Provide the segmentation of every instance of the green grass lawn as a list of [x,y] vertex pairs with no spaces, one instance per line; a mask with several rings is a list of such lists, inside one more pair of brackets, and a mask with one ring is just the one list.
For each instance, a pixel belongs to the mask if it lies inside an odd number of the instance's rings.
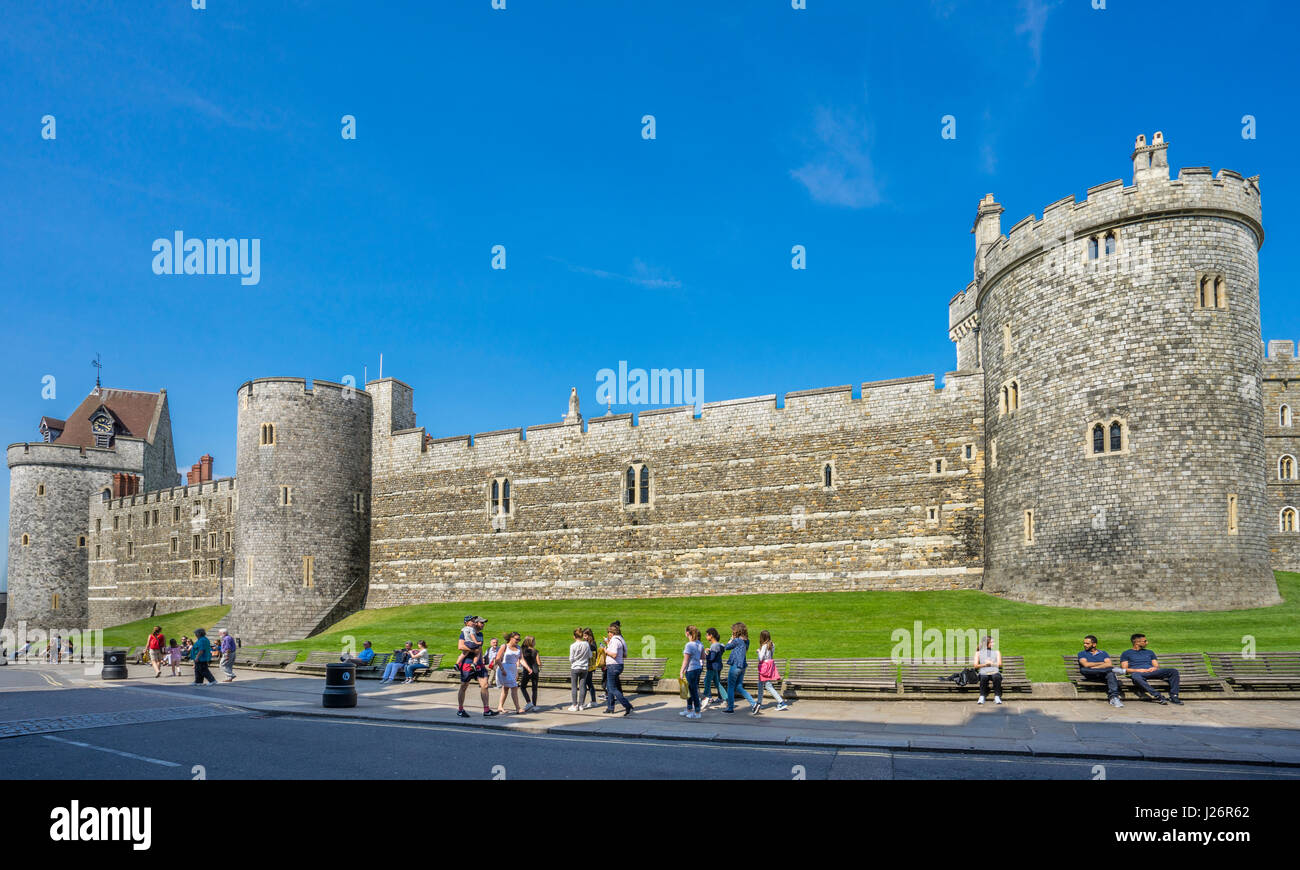
[[[1145,632],[1155,652],[1239,651],[1246,635],[1254,636],[1258,650],[1300,650],[1300,573],[1276,573],[1284,604],[1269,608],[1213,612],[1156,612],[1076,610],[1012,602],[977,591],[906,592],[877,591],[725,596],[690,598],[439,603],[363,611],[349,616],[320,635],[300,641],[267,645],[304,650],[339,649],[350,634],[358,647],[370,639],[378,652],[386,652],[406,641],[427,640],[431,651],[446,653],[445,665],[453,661],[463,616],[472,613],[487,617],[487,638],[512,630],[535,636],[542,655],[566,655],[574,626],[592,627],[601,638],[609,621],[620,618],[633,655],[641,655],[644,636],[654,637],[657,656],[669,658],[669,671],[678,668],[685,624],[718,628],[726,638],[731,622],[745,621],[755,642],[760,629],[772,631],[778,657],[819,658],[879,657],[892,654],[895,629],[912,631],[915,620],[925,629],[998,631],[1003,654],[1024,654],[1030,678],[1036,681],[1064,681],[1065,675],[1059,655],[1079,651],[1083,634],[1097,634],[1103,648],[1118,657],[1134,631]],[[113,629],[113,637],[131,627],[131,644],[143,643],[148,620]],[[219,619],[218,608],[206,608],[189,614],[213,613],[207,620],[188,615],[185,630]]]
[[231,605],[217,605],[198,608],[162,615],[104,629],[103,640],[105,647],[123,647],[144,646],[154,625],[161,625],[167,639],[175,638],[178,642],[183,634],[193,638],[195,628],[203,627],[215,638],[212,626],[227,614]]

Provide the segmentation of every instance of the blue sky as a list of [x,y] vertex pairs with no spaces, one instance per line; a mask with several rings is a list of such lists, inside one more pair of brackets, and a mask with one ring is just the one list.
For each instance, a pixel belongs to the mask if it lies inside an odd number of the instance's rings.
[[[91,358],[102,353],[107,386],[169,391],[180,466],[210,451],[219,474],[234,473],[235,388],[259,376],[374,377],[382,351],[385,373],[413,384],[419,422],[437,437],[558,421],[573,385],[591,416],[599,369],[618,366],[704,369],[705,401],[952,370],[945,305],[971,279],[972,221],[978,198],[991,190],[1005,207],[1004,227],[1064,196],[1130,173],[1134,135],[1164,130],[1173,167],[1205,165],[1261,175],[1267,240],[1260,257],[1265,337],[1300,336],[1294,290],[1300,277],[1294,39],[1300,14],[1287,2],[1157,2],[1069,0],[812,0],[799,12],[787,0],[511,1],[499,12],[489,2],[225,2],[66,2],[7,5],[0,41],[0,272],[4,277],[3,397],[0,420],[6,443],[36,439],[40,415],[66,416],[94,383]],[[151,244],[180,230],[188,236],[261,239],[261,283],[248,287],[232,276],[155,276]],[[807,246],[808,269],[789,268],[794,244]],[[506,246],[507,269],[490,269],[492,246]],[[942,115],[956,116],[956,139],[940,138]],[[342,115],[356,116],[356,140],[340,136]],[[57,399],[41,399],[44,375],[57,377]],[[641,138],[642,115],[656,116],[656,139]],[[1256,116],[1257,138],[1242,139],[1244,114]],[[55,116],[57,139],[41,138],[44,115]]]

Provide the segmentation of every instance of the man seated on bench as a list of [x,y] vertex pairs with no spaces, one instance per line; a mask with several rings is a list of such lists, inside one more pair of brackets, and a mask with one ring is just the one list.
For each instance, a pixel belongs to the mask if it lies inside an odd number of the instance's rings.
[[[1121,666],[1139,689],[1139,696],[1144,700],[1151,700],[1163,705],[1171,702],[1176,705],[1182,705],[1179,695],[1180,676],[1178,670],[1173,668],[1160,668],[1155,653],[1147,649],[1147,639],[1144,634],[1136,633],[1131,636],[1133,647],[1121,655]],[[1164,680],[1168,682],[1169,698],[1167,699],[1149,685],[1151,679]]]
[[340,660],[344,663],[354,664],[358,667],[367,667],[371,665],[375,655],[370,641],[365,641],[361,652],[356,657],[343,655]]
[[1084,680],[1095,682],[1106,682],[1108,701],[1113,707],[1122,708],[1121,692],[1113,663],[1107,651],[1098,649],[1098,641],[1095,635],[1086,635],[1083,641],[1083,650],[1077,654],[1080,673]]

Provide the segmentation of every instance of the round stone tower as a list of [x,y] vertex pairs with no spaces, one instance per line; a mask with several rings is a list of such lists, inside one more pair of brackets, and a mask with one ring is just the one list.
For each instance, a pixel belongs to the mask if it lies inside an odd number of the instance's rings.
[[314,634],[363,605],[368,586],[372,403],[368,393],[335,383],[289,378],[262,378],[243,384],[238,391],[237,456],[238,500],[235,533],[236,562],[231,631],[245,643],[261,643],[300,638]]
[[1067,198],[1048,206],[1041,221],[1031,215],[1000,235],[1000,207],[989,195],[980,205],[975,225],[976,253],[972,329],[952,334],[975,335],[975,364],[985,371],[987,590],[1030,602],[1085,607],[1206,610],[1251,607],[1280,602],[1269,563],[1261,391],[1262,363],[1257,252],[1263,241],[1258,179],[1201,168],[1184,169],[1171,181],[1163,137],[1158,131],[1150,145],[1139,135],[1134,153],[1134,185],[1112,181],[1089,190],[1085,202]]

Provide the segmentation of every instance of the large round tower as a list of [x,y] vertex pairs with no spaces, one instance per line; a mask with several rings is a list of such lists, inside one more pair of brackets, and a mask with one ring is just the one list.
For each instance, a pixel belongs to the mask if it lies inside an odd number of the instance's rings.
[[289,378],[262,378],[243,384],[238,391],[237,455],[238,503],[235,537],[237,561],[231,622],[232,632],[247,644],[308,637],[363,605],[368,585],[372,404],[368,393],[335,383]]
[[1148,144],[1138,136],[1132,187],[1116,181],[1090,189],[1085,202],[1067,198],[1048,206],[1041,221],[1030,216],[1000,236],[998,204],[986,196],[977,215],[973,323],[976,364],[985,370],[987,454],[985,589],[1026,601],[1084,607],[1203,610],[1260,606],[1280,601],[1269,563],[1261,394],[1262,361],[1257,252],[1263,240],[1258,182],[1228,170],[1184,169],[1171,181],[1161,132]]

